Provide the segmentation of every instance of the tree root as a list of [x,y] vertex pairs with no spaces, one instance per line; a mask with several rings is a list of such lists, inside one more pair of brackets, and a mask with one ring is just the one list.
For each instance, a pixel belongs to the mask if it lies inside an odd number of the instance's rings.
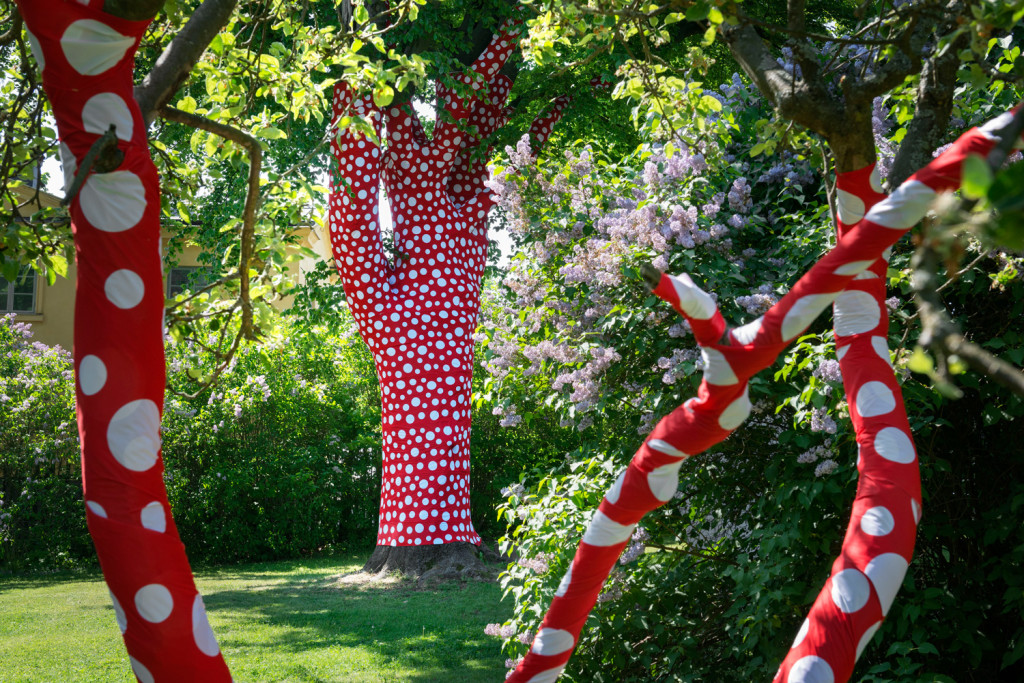
[[396,572],[416,582],[420,588],[450,582],[483,581],[493,581],[509,561],[484,543],[478,546],[463,541],[441,545],[417,546],[377,546],[363,568],[364,572],[380,576]]

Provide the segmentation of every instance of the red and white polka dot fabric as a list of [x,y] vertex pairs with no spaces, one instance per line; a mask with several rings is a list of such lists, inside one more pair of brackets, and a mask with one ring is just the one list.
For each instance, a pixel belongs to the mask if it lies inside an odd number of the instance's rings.
[[160,249],[160,203],[157,171],[149,156],[145,125],[132,93],[135,49],[148,23],[113,18],[87,3],[64,0],[18,0],[32,50],[57,121],[66,187],[94,141],[114,123],[124,162],[112,173],[91,173],[70,206],[76,251],[77,273],[74,336],[78,415],[87,519],[135,675],[140,682],[227,681],[231,679],[208,621],[170,512],[163,480],[160,428],[165,380],[162,325],[164,302]]
[[[470,520],[470,460],[471,382],[481,282],[487,251],[486,219],[493,202],[483,183],[487,176],[484,159],[472,155],[479,140],[502,124],[511,81],[498,73],[515,47],[516,23],[510,23],[471,67],[478,78],[464,81],[482,96],[465,98],[449,90],[440,93],[445,113],[440,115],[432,140],[427,138],[409,104],[378,109],[369,97],[356,97],[344,83],[335,88],[334,119],[356,113],[370,117],[386,145],[382,148],[368,138],[345,130],[331,145],[338,163],[328,210],[332,251],[357,326],[374,358],[382,393],[383,481],[377,545],[403,546],[481,541]],[[385,256],[379,223],[378,192],[382,178],[386,186],[393,218],[396,259],[392,265]]]
[[512,683],[553,683],[561,674],[605,580],[643,515],[673,498],[682,461],[725,439],[749,415],[748,379],[771,363],[828,305],[834,303],[837,347],[858,442],[860,482],[843,548],[824,587],[774,680],[778,683],[830,683],[849,680],[855,662],[892,605],[912,555],[921,502],[918,462],[898,386],[891,368],[886,341],[888,324],[884,303],[885,253],[907,230],[923,218],[936,193],[960,187],[962,163],[968,154],[986,155],[994,145],[995,135],[1013,117],[1008,112],[985,126],[968,131],[951,148],[885,198],[871,167],[839,177],[840,243],[808,271],[784,298],[758,320],[728,332],[728,344],[720,343],[727,327],[712,298],[685,276],[663,276],[655,292],[689,320],[701,349],[706,368],[698,394],[663,419],[615,482],[596,511],[526,657],[507,680]]

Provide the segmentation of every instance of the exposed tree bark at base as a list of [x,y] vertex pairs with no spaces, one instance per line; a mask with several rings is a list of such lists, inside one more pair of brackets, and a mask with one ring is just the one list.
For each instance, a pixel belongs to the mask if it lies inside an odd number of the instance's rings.
[[377,546],[363,568],[364,572],[372,574],[386,574],[397,572],[410,579],[414,579],[421,585],[455,581],[483,580],[492,579],[497,571],[504,566],[501,556],[484,543],[479,546],[464,542],[439,545],[400,546]]

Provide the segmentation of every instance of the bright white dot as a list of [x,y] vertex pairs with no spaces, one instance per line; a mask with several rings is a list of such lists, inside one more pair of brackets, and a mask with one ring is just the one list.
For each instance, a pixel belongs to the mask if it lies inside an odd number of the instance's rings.
[[120,269],[112,273],[105,281],[104,288],[106,298],[118,308],[126,310],[133,308],[141,302],[145,293],[144,283],[139,275],[133,271],[126,269]]
[[160,623],[167,619],[173,610],[173,599],[169,590],[163,585],[153,583],[140,588],[135,595],[135,605],[141,617],[152,623]]
[[104,386],[107,379],[107,372],[106,367],[102,360],[94,355],[87,355],[81,359],[79,366],[79,384],[83,394],[89,396],[93,395],[100,391]]
[[139,223],[146,209],[146,198],[145,189],[140,178],[130,171],[116,171],[110,173],[89,175],[79,194],[78,198],[83,214],[91,226],[101,231],[114,233],[129,230]]
[[60,40],[61,48],[70,65],[81,74],[91,76],[99,75],[113,67],[123,58],[134,42],[133,38],[125,36],[103,23],[92,19],[82,19],[74,22],[66,29]]

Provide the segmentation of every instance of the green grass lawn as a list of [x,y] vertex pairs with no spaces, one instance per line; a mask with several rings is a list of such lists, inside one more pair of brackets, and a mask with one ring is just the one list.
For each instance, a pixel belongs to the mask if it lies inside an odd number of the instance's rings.
[[[500,606],[500,587],[489,582],[442,586],[432,590],[417,590],[410,584],[337,583],[337,575],[358,571],[366,557],[350,556],[217,568],[196,573],[214,631],[236,682],[247,683],[286,681],[403,682],[501,683],[505,674],[499,639],[483,635],[486,623],[505,621],[510,606]],[[98,574],[80,578],[0,578],[0,683],[134,682],[105,584]]]

